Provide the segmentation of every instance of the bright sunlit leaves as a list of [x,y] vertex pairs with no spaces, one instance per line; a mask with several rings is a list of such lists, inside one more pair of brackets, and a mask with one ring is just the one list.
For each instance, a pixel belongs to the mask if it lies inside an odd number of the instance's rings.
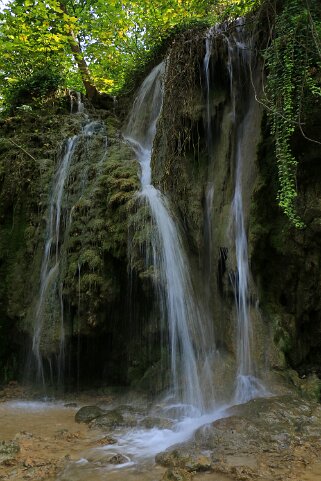
[[81,80],[77,68],[77,63],[71,52],[71,38],[78,43],[92,78],[100,91],[115,92],[122,88],[126,75],[138,65],[142,64],[151,51],[167,36],[171,29],[181,24],[203,20],[214,22],[217,14],[222,10],[235,9],[230,13],[236,15],[253,7],[257,0],[155,0],[128,1],[105,0],[8,0],[7,6],[0,14],[0,88],[4,93],[8,79],[28,77],[35,70],[48,65],[63,72],[66,77],[66,86],[81,89]]

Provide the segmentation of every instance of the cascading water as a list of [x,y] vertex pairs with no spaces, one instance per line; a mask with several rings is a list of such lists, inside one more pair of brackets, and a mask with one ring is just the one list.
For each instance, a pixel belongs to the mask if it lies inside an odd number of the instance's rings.
[[213,41],[213,36],[216,30],[216,27],[211,27],[207,33],[205,40],[205,54],[203,62],[203,67],[205,80],[206,98],[206,118],[205,122],[206,126],[206,136],[208,156],[208,166],[209,164],[208,181],[205,190],[204,229],[204,243],[205,247],[204,258],[204,269],[208,303],[211,296],[209,291],[212,266],[212,223],[213,211],[214,189],[213,175],[211,169],[214,160],[213,155],[212,120],[211,103],[211,73],[210,62],[212,53]]
[[[61,206],[65,182],[68,175],[71,160],[75,149],[79,139],[79,135],[68,139],[66,143],[64,155],[57,171],[56,178],[50,200],[49,215],[47,225],[47,231],[43,258],[41,267],[40,282],[40,291],[35,316],[34,331],[32,345],[32,351],[36,361],[36,379],[45,383],[42,357],[40,350],[44,313],[47,298],[51,288],[53,287],[57,279],[59,263],[59,253],[60,251],[59,244],[61,217]],[[60,358],[63,363],[64,332],[63,321],[63,316],[61,316],[61,351]],[[60,309],[63,310],[63,305]]]
[[[49,316],[51,326],[58,331],[59,344],[57,358],[55,362],[57,369],[57,376],[53,374],[52,360],[48,356],[49,371],[51,384],[56,376],[58,384],[62,384],[65,361],[65,336],[63,290],[63,283],[60,277],[60,266],[63,253],[62,247],[65,235],[72,221],[73,206],[63,206],[66,187],[73,161],[74,155],[80,142],[84,143],[85,148],[89,148],[88,143],[91,137],[96,133],[102,132],[104,126],[100,122],[87,120],[85,125],[80,133],[66,140],[63,149],[63,153],[55,177],[50,199],[44,250],[41,267],[40,278],[40,288],[34,315],[34,329],[32,343],[32,357],[31,361],[35,366],[35,380],[45,385],[45,376],[43,360],[42,345],[46,336],[44,336],[44,326],[45,318]],[[82,195],[87,183],[87,168],[80,173],[78,197]],[[77,97],[77,113],[81,113],[83,109],[80,93]],[[98,171],[102,161],[105,157],[105,152],[97,166]],[[104,136],[104,143],[106,148],[106,137]]]
[[164,315],[167,320],[169,329],[171,366],[175,401],[203,412],[205,407],[202,383],[201,379],[205,376],[208,385],[207,389],[212,400],[214,396],[209,373],[204,373],[209,346],[214,350],[214,345],[206,334],[200,308],[196,303],[188,261],[184,252],[183,243],[170,211],[168,202],[165,196],[151,184],[151,159],[153,142],[156,130],[156,123],[161,110],[162,102],[162,88],[161,83],[164,72],[164,64],[159,64],[151,73],[143,83],[135,101],[129,121],[124,135],[135,151],[141,167],[141,189],[139,196],[149,207],[155,229],[152,238],[152,264],[159,274],[161,298],[160,303],[164,310]]
[[[236,276],[234,284],[237,318],[237,374],[234,400],[238,403],[246,402],[253,398],[266,395],[267,391],[259,379],[255,377],[255,368],[252,357],[252,349],[253,337],[249,301],[249,277],[250,279],[247,237],[245,227],[243,197],[243,182],[242,182],[244,158],[246,152],[247,132],[248,123],[251,118],[251,103],[248,98],[249,92],[241,92],[248,103],[242,105],[241,109],[237,110],[237,97],[239,93],[241,76],[248,81],[246,85],[250,85],[251,49],[240,21],[233,36],[225,37],[228,50],[228,69],[230,81],[230,91],[232,110],[232,118],[235,125],[235,145],[234,149],[235,165],[235,182],[234,195],[232,203],[232,216],[236,263]],[[240,114],[241,118],[237,119]]]

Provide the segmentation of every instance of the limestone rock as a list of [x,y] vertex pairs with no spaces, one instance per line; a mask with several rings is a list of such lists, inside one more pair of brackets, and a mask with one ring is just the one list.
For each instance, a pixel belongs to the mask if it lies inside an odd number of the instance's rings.
[[81,408],[77,412],[75,416],[75,421],[79,423],[89,423],[96,418],[103,415],[105,411],[104,411],[100,408],[97,406],[85,406]]
[[126,456],[120,453],[110,452],[106,453],[102,453],[100,450],[99,452],[95,452],[90,456],[87,458],[89,462],[92,462],[97,463],[101,465],[106,465],[110,464],[117,465],[124,464],[130,462],[130,459]]
[[0,444],[0,465],[4,463],[8,462],[14,459],[19,452],[20,451],[20,447],[18,443],[14,441],[1,441]]
[[150,417],[146,417],[140,421],[139,426],[141,426],[148,429],[151,429],[155,427],[161,429],[172,429],[173,425],[174,424],[172,420],[165,418],[164,418],[149,416]]
[[108,430],[113,429],[117,427],[126,425],[126,422],[124,416],[117,410],[111,410],[107,412],[106,412],[102,415],[95,417],[90,423],[90,428],[93,429]]
[[176,468],[174,469],[168,469],[165,473],[162,479],[162,481],[191,481],[192,479],[192,474],[187,471],[182,469]]

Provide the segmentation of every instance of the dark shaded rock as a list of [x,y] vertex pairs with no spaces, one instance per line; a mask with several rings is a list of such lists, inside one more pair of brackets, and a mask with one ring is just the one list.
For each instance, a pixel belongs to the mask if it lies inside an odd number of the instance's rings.
[[99,416],[101,416],[106,411],[104,411],[100,408],[97,406],[84,406],[78,411],[77,412],[75,416],[75,421],[79,423],[89,423],[93,420]]

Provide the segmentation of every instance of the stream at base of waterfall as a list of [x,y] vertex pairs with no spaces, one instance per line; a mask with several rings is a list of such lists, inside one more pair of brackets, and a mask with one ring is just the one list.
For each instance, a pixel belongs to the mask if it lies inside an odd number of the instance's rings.
[[[230,481],[237,479],[257,481],[280,480],[320,481],[321,440],[316,434],[321,432],[321,407],[290,395],[253,400],[248,403],[228,408],[223,419],[222,413],[216,412],[217,419],[204,416],[202,420],[205,426],[198,426],[193,419],[184,417],[178,424],[168,406],[156,401],[152,408],[149,401],[133,392],[121,393],[109,389],[67,397],[61,401],[35,400],[36,393],[12,384],[1,392],[0,414],[1,432],[0,455],[0,479],[7,480],[31,479],[35,481],[159,481],[163,480]],[[82,406],[93,406],[100,411],[100,416],[89,422],[78,422]],[[185,435],[179,430],[185,423]],[[175,442],[173,449],[163,450]],[[301,431],[298,437],[298,424]],[[194,429],[193,437],[188,439]]]

